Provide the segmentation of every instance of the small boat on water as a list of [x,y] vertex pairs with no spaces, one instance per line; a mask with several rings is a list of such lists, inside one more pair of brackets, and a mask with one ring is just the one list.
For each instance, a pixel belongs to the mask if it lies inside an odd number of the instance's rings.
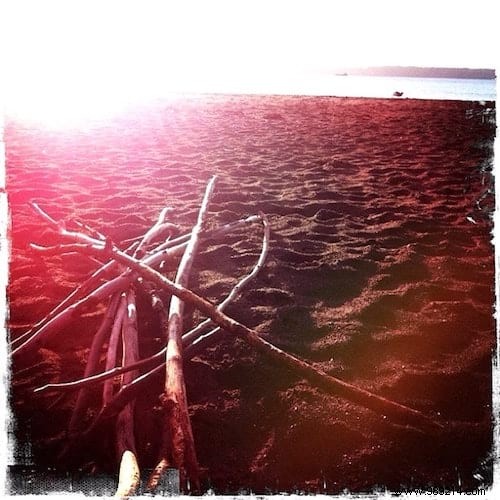
[[394,91],[392,95],[395,97],[399,97],[403,96],[403,92],[401,91]]

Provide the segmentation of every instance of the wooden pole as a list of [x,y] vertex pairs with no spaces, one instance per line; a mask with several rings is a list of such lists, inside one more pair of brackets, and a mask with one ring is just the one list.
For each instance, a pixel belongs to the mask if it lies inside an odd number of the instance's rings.
[[[166,420],[164,424],[163,443],[160,452],[160,459],[155,471],[148,484],[148,490],[154,491],[168,464],[168,455],[170,450],[175,466],[179,469],[181,490],[187,493],[187,486],[188,480],[196,492],[200,489],[199,472],[188,408],[183,370],[182,345],[184,301],[175,295],[171,298],[168,321],[168,339],[166,357],[166,372],[165,389],[162,400],[166,413]],[[184,287],[188,286],[190,270],[200,242],[200,236],[203,230],[210,200],[214,189],[216,177],[213,177],[208,183],[198,216],[197,222],[179,265],[174,283]],[[171,450],[166,449],[171,445]]]
[[[116,450],[120,463],[118,487],[115,496],[123,497],[127,497],[135,494],[140,482],[140,473],[136,455],[137,454],[135,441],[134,426],[134,418],[135,402],[132,400],[122,409],[118,416],[116,424]],[[128,290],[126,297],[126,308],[127,312],[122,324],[122,349],[123,353],[122,358],[122,366],[130,365],[136,362],[139,358],[137,319],[135,297],[133,290]],[[128,384],[137,376],[137,372],[132,371],[122,375],[122,386]]]

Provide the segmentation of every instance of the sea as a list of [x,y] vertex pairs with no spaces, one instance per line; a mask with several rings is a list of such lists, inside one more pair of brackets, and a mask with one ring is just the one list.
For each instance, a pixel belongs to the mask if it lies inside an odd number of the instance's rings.
[[[354,97],[391,97],[438,100],[492,101],[496,101],[496,79],[418,78],[418,77],[346,76],[334,75],[324,79],[319,79],[315,82],[307,82],[315,95],[321,95],[325,93],[336,95]],[[395,92],[403,94],[395,97]]]
[[[323,96],[384,98],[403,98],[441,100],[483,101],[496,101],[496,79],[437,78],[419,77],[369,76],[347,75],[316,75],[312,76],[283,79],[262,83],[254,82],[250,85],[240,85],[235,88],[228,87],[222,91],[218,90],[215,93],[275,94]],[[402,95],[394,95],[395,92]]]

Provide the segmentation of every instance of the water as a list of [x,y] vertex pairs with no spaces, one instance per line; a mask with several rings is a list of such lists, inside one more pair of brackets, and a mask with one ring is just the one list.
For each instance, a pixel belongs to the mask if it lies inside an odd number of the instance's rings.
[[496,101],[496,80],[473,79],[431,78],[401,77],[384,77],[378,76],[374,77],[360,76],[331,76],[324,79],[319,79],[315,82],[308,82],[314,94],[368,97],[392,97],[395,91],[403,92],[403,97],[421,99],[444,100],[489,101]]
[[[403,97],[421,99],[444,100],[489,101],[494,101],[496,97],[496,80],[473,79],[431,78],[398,77],[336,77],[351,80],[345,84],[361,91],[368,97],[378,97],[391,96],[394,91],[403,91]],[[365,82],[368,78],[369,82]]]
[[496,101],[496,80],[474,79],[401,77],[365,76],[315,75],[315,76],[291,78],[240,89],[233,89],[237,92],[250,93],[306,95],[385,98],[392,98],[395,91],[403,92],[403,98],[442,100],[483,101]]

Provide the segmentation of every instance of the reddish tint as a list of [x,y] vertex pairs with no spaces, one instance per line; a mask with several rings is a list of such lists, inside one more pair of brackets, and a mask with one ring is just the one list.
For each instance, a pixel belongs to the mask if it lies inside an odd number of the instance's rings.
[[[220,176],[212,209],[214,222],[227,222],[263,210],[270,218],[274,234],[268,264],[245,296],[229,311],[236,318],[261,331],[271,341],[336,376],[420,410],[444,423],[446,431],[435,437],[391,425],[376,414],[335,397],[326,396],[230,338],[185,366],[198,457],[216,494],[250,488],[259,492],[305,490],[317,492],[364,491],[376,487],[442,485],[470,488],[491,479],[491,357],[495,336],[492,316],[494,267],[491,239],[493,201],[491,167],[494,127],[484,106],[471,102],[274,97],[210,97],[181,100],[143,109],[86,130],[48,131],[8,121],[6,129],[8,191],[12,221],[12,247],[9,291],[11,334],[18,335],[40,318],[94,269],[94,263],[75,256],[42,258],[27,248],[28,242],[55,243],[54,236],[30,210],[26,202],[35,198],[53,218],[79,218],[120,242],[145,232],[165,204],[175,207],[175,221],[186,230],[194,222],[205,184],[213,173]],[[14,365],[12,403],[21,436],[29,428],[38,464],[116,472],[109,424],[72,457],[57,461],[74,398],[68,396],[52,406],[54,395],[33,396],[31,389],[49,381],[70,380],[81,376],[90,340],[99,318],[91,311],[51,339],[40,353]],[[210,244],[197,259],[192,287],[209,298],[218,301],[259,256],[260,227]],[[160,377],[139,400],[138,444],[143,467],[152,467],[156,459]],[[157,350],[158,323],[143,296],[141,319],[143,355]]]

